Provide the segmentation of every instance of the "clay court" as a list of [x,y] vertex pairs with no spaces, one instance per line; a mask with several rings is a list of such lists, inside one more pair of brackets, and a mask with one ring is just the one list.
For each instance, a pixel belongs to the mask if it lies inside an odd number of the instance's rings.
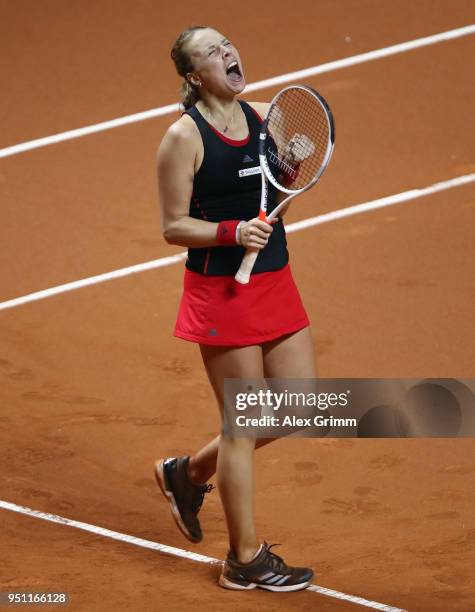
[[[180,535],[153,480],[154,459],[193,452],[220,430],[219,416],[197,346],[171,336],[181,293],[184,263],[183,248],[166,245],[161,235],[155,173],[155,152],[168,125],[179,116],[177,110],[63,140],[12,150],[16,145],[177,103],[179,84],[168,51],[178,33],[192,23],[210,24],[231,38],[240,51],[248,84],[475,24],[475,3],[470,0],[318,0],[298,6],[284,1],[175,3],[153,0],[0,1],[2,75],[0,165],[2,275],[0,291],[1,382],[0,435],[1,530],[0,591],[67,591],[72,610],[311,610],[343,612],[369,609],[438,612],[475,610],[474,440],[470,439],[287,439],[268,446],[256,454],[258,533],[291,563],[315,567],[315,587],[296,593],[230,592],[215,585],[227,547],[226,529],[217,490],[208,495],[200,516],[205,539],[194,545]],[[320,377],[475,378],[474,320],[475,276],[474,31],[297,79],[319,90],[330,103],[337,124],[334,158],[318,186],[291,204],[286,225],[417,189],[424,193],[293,231],[288,238],[293,273],[311,319]],[[283,86],[259,86],[244,98],[266,102]],[[104,274],[101,278],[43,296],[36,293]],[[163,545],[205,556],[204,562],[158,549]],[[124,269],[151,261],[150,269]],[[98,528],[125,535],[118,540]]]

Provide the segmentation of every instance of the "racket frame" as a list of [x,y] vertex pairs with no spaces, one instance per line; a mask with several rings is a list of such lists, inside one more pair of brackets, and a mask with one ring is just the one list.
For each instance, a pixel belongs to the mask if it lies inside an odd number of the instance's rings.
[[[325,99],[313,88],[303,85],[292,85],[281,90],[274,96],[265,115],[260,129],[259,140],[259,159],[262,183],[259,219],[270,223],[292,199],[311,188],[319,179],[328,165],[332,155],[335,137],[335,129],[333,115]],[[312,95],[322,107],[328,124],[329,136],[327,147],[320,169],[309,184],[298,190],[286,188],[276,181],[270,169],[265,152],[265,142],[267,138],[267,128],[269,116],[274,106],[283,93],[292,89],[301,89]],[[259,249],[248,248],[244,256],[240,267],[234,279],[241,284],[247,284],[259,252]],[[289,195],[277,205],[267,217],[268,181],[279,191]]]
[[[284,193],[289,194],[268,216],[264,216],[263,220],[271,220],[275,218],[288,202],[296,196],[302,194],[313,186],[320,178],[327,167],[333,152],[335,136],[335,128],[333,116],[328,104],[321,94],[309,86],[303,85],[293,85],[283,89],[276,94],[271,102],[261,126],[259,138],[259,160],[262,172],[275,188]],[[299,89],[311,94],[315,98],[322,107],[327,121],[329,137],[326,151],[320,168],[318,172],[309,184],[302,188],[297,190],[287,188],[279,184],[275,179],[270,169],[265,152],[265,143],[267,136],[267,130],[268,118],[274,106],[285,92],[292,89]],[[267,194],[265,203],[263,208],[263,199],[261,196],[261,208],[266,214],[267,206]],[[261,211],[258,218],[262,218]],[[266,187],[268,193],[267,184]]]

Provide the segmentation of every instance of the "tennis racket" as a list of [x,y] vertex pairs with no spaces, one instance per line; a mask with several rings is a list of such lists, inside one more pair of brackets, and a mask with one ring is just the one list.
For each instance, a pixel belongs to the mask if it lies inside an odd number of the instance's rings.
[[[281,90],[272,100],[261,126],[259,144],[259,156],[262,180],[262,186],[259,219],[270,223],[292,199],[315,185],[328,165],[333,149],[335,134],[334,120],[328,104],[318,92],[309,87],[301,85],[294,85]],[[235,278],[240,284],[247,284],[259,252],[258,249],[248,247]],[[288,195],[267,217],[267,206],[269,182],[278,190]]]

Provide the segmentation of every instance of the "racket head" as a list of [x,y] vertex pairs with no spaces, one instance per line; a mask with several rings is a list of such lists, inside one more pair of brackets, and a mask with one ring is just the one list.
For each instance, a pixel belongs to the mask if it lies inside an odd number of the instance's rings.
[[278,92],[271,102],[261,126],[259,144],[259,155],[261,168],[268,180],[279,190],[289,194],[298,194],[308,189],[317,182],[329,163],[333,150],[335,138],[335,128],[333,116],[328,104],[321,94],[312,88],[304,85],[292,85]]

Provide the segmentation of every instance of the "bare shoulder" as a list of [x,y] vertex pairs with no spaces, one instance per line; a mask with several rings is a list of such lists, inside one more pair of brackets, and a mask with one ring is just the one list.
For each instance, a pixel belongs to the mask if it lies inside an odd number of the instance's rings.
[[248,103],[262,118],[265,115],[271,103],[267,102],[248,102]]
[[176,121],[169,126],[158,148],[158,154],[168,151],[182,154],[185,149],[191,153],[195,153],[201,142],[201,138],[195,122],[189,115],[184,114]]

